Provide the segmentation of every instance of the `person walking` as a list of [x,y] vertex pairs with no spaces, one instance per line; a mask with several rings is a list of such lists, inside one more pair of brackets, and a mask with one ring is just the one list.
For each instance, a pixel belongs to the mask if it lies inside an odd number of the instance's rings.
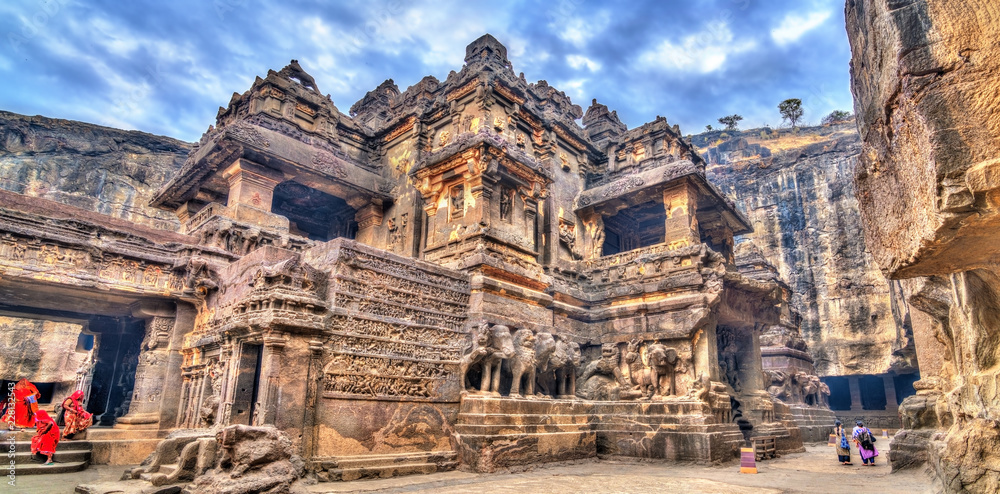
[[55,451],[60,438],[60,431],[54,420],[43,410],[38,410],[35,417],[36,433],[31,440],[31,452],[33,456],[39,453],[47,457],[46,465],[52,465]]
[[859,453],[862,458],[863,463],[867,466],[875,466],[875,459],[879,454],[874,444],[876,440],[875,437],[868,428],[864,426],[863,422],[859,420],[853,430],[852,435],[859,449]]
[[850,457],[851,452],[850,448],[850,444],[847,438],[846,430],[840,420],[836,420],[835,423],[834,434],[837,438],[835,444],[839,461],[844,465],[851,465],[852,463]]

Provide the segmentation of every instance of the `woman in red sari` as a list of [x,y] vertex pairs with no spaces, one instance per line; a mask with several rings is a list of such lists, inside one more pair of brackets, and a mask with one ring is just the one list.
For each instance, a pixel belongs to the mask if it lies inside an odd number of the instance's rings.
[[25,428],[34,426],[36,419],[35,415],[38,409],[38,400],[40,397],[40,393],[36,387],[25,378],[23,378],[14,386],[15,408],[15,426]]
[[54,420],[43,410],[39,410],[36,415],[36,434],[32,437],[31,444],[31,451],[32,455],[40,453],[47,456],[46,466],[53,464],[53,456],[60,438],[60,431]]
[[63,438],[68,439],[75,433],[83,431],[92,424],[92,414],[86,412],[81,402],[84,394],[82,390],[77,390],[69,397],[62,402],[62,406],[64,410],[64,421]]

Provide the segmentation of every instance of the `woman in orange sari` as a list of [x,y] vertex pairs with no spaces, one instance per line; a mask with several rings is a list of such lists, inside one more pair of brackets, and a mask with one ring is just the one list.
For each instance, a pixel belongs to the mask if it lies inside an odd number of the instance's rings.
[[32,437],[31,444],[31,451],[32,455],[41,453],[47,456],[46,466],[53,464],[53,456],[60,438],[60,431],[54,420],[43,410],[39,410],[36,415],[36,434]]
[[25,378],[23,378],[14,386],[15,408],[15,426],[25,428],[34,426],[36,419],[35,415],[38,409],[38,400],[40,397],[40,393],[36,387]]
[[83,431],[92,424],[92,414],[86,412],[81,402],[84,394],[82,390],[77,390],[69,397],[62,402],[62,406],[64,410],[64,421],[63,438],[68,439],[75,433]]

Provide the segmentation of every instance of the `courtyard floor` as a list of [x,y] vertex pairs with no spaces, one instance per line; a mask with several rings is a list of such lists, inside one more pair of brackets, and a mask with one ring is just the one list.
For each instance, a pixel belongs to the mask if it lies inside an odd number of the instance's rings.
[[[856,464],[850,466],[839,465],[831,447],[824,445],[808,445],[805,453],[784,455],[780,458],[757,463],[759,474],[740,474],[738,463],[716,466],[607,460],[596,460],[537,467],[518,473],[492,474],[477,474],[459,471],[385,479],[313,484],[302,488],[312,494],[363,492],[402,493],[406,492],[447,493],[512,493],[523,494],[546,493],[711,493],[835,493],[856,494],[865,492],[919,494],[936,492],[929,480],[920,470],[909,470],[890,474],[884,450],[875,467],[862,466],[856,452],[852,457]],[[5,484],[0,491],[30,494],[72,493],[77,484],[116,480],[127,467],[123,466],[95,466],[83,472],[19,477],[15,488]]]

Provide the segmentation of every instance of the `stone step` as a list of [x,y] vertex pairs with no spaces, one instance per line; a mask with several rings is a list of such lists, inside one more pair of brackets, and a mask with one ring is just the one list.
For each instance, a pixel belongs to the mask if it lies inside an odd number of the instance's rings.
[[[57,452],[70,451],[92,451],[92,445],[89,441],[67,440],[60,440],[57,446]],[[26,441],[15,441],[15,452],[30,452],[30,440]]]
[[448,461],[441,463],[409,463],[396,465],[344,468],[337,468],[322,472],[318,476],[320,481],[347,481],[365,479],[387,478],[398,476],[418,474],[427,474],[456,469],[458,461]]
[[[77,450],[63,451],[58,448],[53,458],[57,461],[62,462],[69,462],[90,461],[92,454],[90,450]],[[19,451],[14,454],[12,459],[9,455],[7,459],[11,459],[19,464],[23,463],[26,464],[30,462],[32,457],[30,451]]]
[[313,460],[324,469],[346,468],[377,467],[421,463],[432,463],[450,461],[454,460],[457,455],[455,451],[438,451],[434,452],[427,452],[392,454],[347,456]]
[[15,475],[27,475],[50,474],[76,472],[86,469],[89,465],[89,461],[61,462],[57,460],[53,465],[46,465],[42,463],[18,463],[15,467]]
[[460,423],[455,426],[456,432],[460,434],[496,435],[515,434],[533,434],[548,433],[571,432],[588,432],[593,430],[592,424],[509,424],[487,425]]
[[530,414],[515,416],[503,414],[459,413],[457,421],[459,424],[482,425],[506,425],[511,424],[515,421],[528,425],[530,424],[539,425],[562,424],[585,424],[589,422],[589,417],[585,414]]
[[472,395],[467,395],[462,398],[460,409],[460,413],[479,414],[510,414],[533,415],[562,414],[587,414],[591,410],[592,404],[578,400],[547,399],[539,398],[532,399],[501,397],[483,397]]

